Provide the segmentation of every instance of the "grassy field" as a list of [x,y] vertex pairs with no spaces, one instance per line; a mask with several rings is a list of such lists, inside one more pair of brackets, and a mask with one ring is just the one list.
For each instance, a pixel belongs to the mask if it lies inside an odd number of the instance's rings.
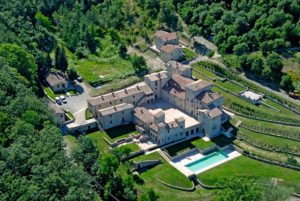
[[222,87],[223,87],[236,93],[239,93],[245,90],[245,88],[244,88],[239,85],[233,83],[229,81],[225,81],[223,82],[219,80],[218,79],[215,83],[221,86]]
[[195,148],[204,149],[209,147],[213,145],[214,144],[210,141],[207,141],[207,142],[200,138],[196,138],[198,139],[194,139],[182,142],[171,146],[166,148],[167,151],[170,156],[176,156],[176,155],[188,150]]
[[222,178],[239,177],[248,177],[256,179],[261,179],[265,178],[269,179],[274,178],[282,179],[284,184],[288,186],[294,187],[296,192],[300,194],[300,172],[293,170],[285,168],[264,163],[248,158],[244,156],[241,156],[237,158],[227,162],[212,169],[198,175],[199,178],[206,184],[213,185],[217,182]]
[[64,137],[63,135],[63,140],[66,145],[66,149],[68,154],[70,154],[73,149],[77,146],[78,146],[78,143],[76,137],[75,137],[71,135],[65,135]]
[[115,57],[104,59],[94,58],[84,59],[78,60],[75,66],[74,67],[81,77],[85,80],[90,83],[101,82],[107,82],[116,79],[125,77],[134,74],[134,70],[132,65],[130,61],[121,58],[117,56],[113,56]]
[[131,153],[139,151],[140,149],[136,143],[131,143],[124,145],[121,147],[125,147],[130,149],[131,151]]

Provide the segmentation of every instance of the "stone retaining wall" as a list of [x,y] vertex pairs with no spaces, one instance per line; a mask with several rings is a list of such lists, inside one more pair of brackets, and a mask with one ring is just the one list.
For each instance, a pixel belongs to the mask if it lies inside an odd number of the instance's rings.
[[162,181],[158,179],[155,179],[158,181],[162,184],[171,188],[178,190],[186,191],[191,192],[195,190],[196,189],[194,183],[191,183],[194,185],[190,188],[186,188],[172,185]]

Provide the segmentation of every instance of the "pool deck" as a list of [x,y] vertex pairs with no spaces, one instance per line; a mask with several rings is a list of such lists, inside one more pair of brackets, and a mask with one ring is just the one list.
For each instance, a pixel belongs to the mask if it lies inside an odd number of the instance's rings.
[[203,155],[197,151],[196,150],[190,153],[189,155],[175,161],[170,161],[170,164],[180,171],[181,172],[186,176],[188,177],[192,175],[196,174],[196,175],[206,171],[217,166],[235,158],[241,155],[240,153],[236,151],[231,148],[228,148],[222,151],[222,152],[226,154],[228,157],[213,164],[199,170],[195,172],[192,171],[185,166],[186,165],[202,158],[206,156],[207,155]]

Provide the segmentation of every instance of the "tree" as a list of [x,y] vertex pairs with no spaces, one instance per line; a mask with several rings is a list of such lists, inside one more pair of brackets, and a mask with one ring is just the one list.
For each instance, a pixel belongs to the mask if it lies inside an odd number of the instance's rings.
[[138,199],[138,201],[156,201],[160,198],[159,197],[153,190],[154,189],[150,189],[145,193],[141,194],[141,195]]
[[280,57],[277,53],[273,52],[267,56],[266,59],[266,64],[270,69],[273,73],[273,77],[275,80],[279,80],[281,78],[283,65],[282,61]]
[[225,189],[217,190],[216,195],[214,198],[215,201],[241,201],[239,200],[248,201],[254,201],[252,200],[258,201],[262,200],[262,188],[255,184],[253,180],[251,180],[243,178],[235,178],[237,177],[226,180],[223,180],[218,183],[218,185],[223,186],[225,186]]
[[64,48],[57,47],[55,53],[55,64],[56,68],[62,71],[62,72],[66,72],[68,67],[68,63]]
[[145,60],[142,56],[137,56],[135,53],[131,58],[131,60],[133,67],[135,71],[135,73],[139,73],[144,70],[147,69],[146,61]]
[[18,72],[29,80],[32,81],[36,75],[37,69],[37,65],[35,64],[34,57],[24,49],[17,45],[13,44],[0,44],[0,56],[4,58],[9,65],[10,66],[17,69]]
[[280,86],[283,90],[290,92],[290,91],[294,91],[295,87],[293,85],[293,81],[289,75],[283,75],[281,79]]
[[76,79],[77,79],[78,75],[75,69],[72,68],[68,69],[68,73],[67,71],[68,75],[68,78],[73,81]]
[[171,0],[164,0],[160,1],[160,10],[158,16],[159,22],[162,23],[166,23],[166,25],[172,29],[176,29],[176,25],[177,25],[178,18],[175,14],[175,8]]
[[247,44],[243,42],[243,43],[238,44],[233,47],[233,52],[237,55],[239,56],[244,54],[248,52],[249,50],[248,46]]

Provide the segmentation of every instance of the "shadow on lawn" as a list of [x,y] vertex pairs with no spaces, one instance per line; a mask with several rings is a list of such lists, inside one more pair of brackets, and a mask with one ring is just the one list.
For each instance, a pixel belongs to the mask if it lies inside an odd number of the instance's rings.
[[138,133],[135,128],[135,125],[133,124],[127,124],[129,125],[120,126],[116,127],[106,130],[107,135],[112,139],[116,138],[120,136],[131,134],[136,134]]

